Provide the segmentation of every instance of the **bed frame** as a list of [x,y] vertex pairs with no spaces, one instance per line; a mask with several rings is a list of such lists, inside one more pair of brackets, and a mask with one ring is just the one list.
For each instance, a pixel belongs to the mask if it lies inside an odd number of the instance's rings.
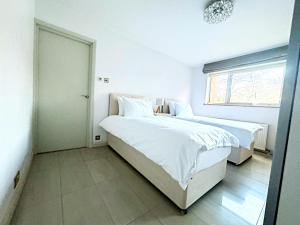
[[232,147],[230,155],[228,157],[228,161],[236,165],[239,165],[252,157],[254,150],[254,142],[252,142],[251,145],[250,150],[245,148],[239,147],[241,148]]
[[[178,182],[171,177],[162,167],[158,165],[134,148],[113,135],[109,133],[108,136],[108,145],[112,148],[130,164],[146,178],[180,208],[184,214],[187,213],[188,206],[190,206],[203,195],[222,180],[225,176],[226,171],[227,159],[225,159],[218,163],[206,169],[200,171],[191,178],[188,183],[188,187],[184,190],[179,186]],[[118,115],[118,108],[117,97],[119,96],[136,97],[140,97],[142,96],[137,96],[122,94],[110,94],[109,115]]]

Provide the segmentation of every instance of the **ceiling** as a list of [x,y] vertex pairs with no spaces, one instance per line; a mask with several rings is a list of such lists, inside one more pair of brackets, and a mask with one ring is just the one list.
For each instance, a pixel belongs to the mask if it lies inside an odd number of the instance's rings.
[[94,0],[84,1],[78,0],[76,1],[69,1],[70,4],[87,3],[80,6],[81,10],[85,10],[89,13],[96,13],[100,16],[102,24],[104,23],[116,32],[143,45],[174,58],[181,62],[191,66],[196,66],[205,63],[223,59],[287,44],[289,37],[293,8],[294,0],[235,0],[233,15],[225,22],[218,24],[208,24],[203,21],[203,11],[209,0],[99,0]]

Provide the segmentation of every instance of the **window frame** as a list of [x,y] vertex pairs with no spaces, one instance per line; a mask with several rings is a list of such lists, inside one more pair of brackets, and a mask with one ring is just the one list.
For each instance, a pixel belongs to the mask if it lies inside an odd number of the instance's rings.
[[[277,104],[271,104],[263,103],[259,104],[247,103],[231,103],[230,100],[231,96],[231,92],[232,78],[234,74],[234,71],[242,70],[245,71],[252,71],[260,67],[266,68],[271,67],[275,65],[277,66],[281,65],[285,66],[286,62],[286,60],[282,60],[280,61],[273,62],[271,63],[254,65],[245,67],[238,67],[233,69],[214,72],[213,72],[206,74],[207,78],[206,87],[205,101],[204,105],[211,105],[230,106],[251,107],[260,107],[275,108],[279,108],[281,103],[283,89],[284,79],[281,85],[280,102]],[[224,103],[212,103],[211,104],[210,99],[211,81],[212,77],[217,76],[221,73],[228,73],[226,92],[225,101]]]

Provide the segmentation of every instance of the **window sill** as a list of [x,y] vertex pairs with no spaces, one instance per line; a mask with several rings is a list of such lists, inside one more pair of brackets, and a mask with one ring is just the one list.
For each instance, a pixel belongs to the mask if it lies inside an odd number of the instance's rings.
[[228,106],[243,107],[248,107],[263,108],[280,108],[280,105],[249,105],[243,104],[245,105],[241,104],[219,104],[209,103],[205,103],[202,105],[211,106]]

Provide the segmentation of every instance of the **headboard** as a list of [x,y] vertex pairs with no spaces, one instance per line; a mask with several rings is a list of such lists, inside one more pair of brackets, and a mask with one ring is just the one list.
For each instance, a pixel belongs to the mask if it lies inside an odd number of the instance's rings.
[[[117,98],[121,96],[123,96],[133,98],[145,98],[150,99],[153,103],[155,106],[156,98],[157,97],[150,97],[138,95],[129,94],[115,93],[110,93],[109,96],[109,109],[108,114],[111,115],[118,115],[119,111],[118,102]],[[165,99],[165,103],[163,107],[163,113],[169,113],[169,109],[168,104],[169,101],[177,101],[179,100],[169,99]]]

